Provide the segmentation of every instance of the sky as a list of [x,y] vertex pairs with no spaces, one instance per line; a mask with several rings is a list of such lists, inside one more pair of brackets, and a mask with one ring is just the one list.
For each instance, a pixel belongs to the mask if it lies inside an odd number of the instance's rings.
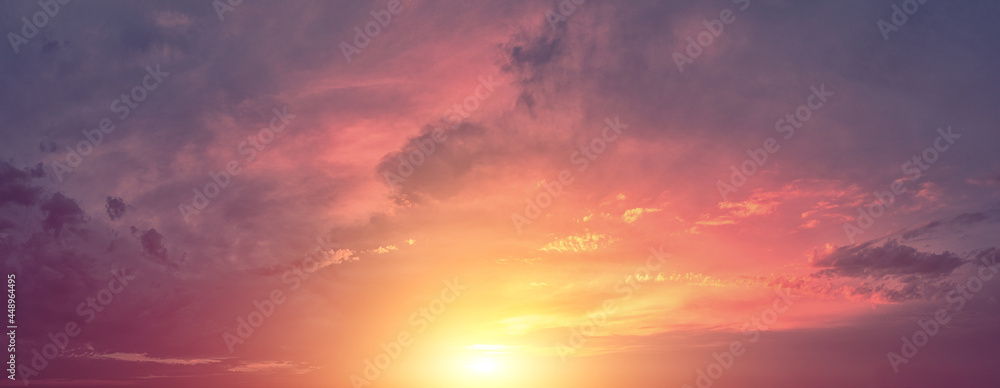
[[1000,378],[1000,280],[1000,155],[999,4],[991,1],[577,0],[543,1],[94,1],[0,1],[0,197],[0,259],[8,284],[8,367],[3,386],[114,387],[698,387],[996,387]]

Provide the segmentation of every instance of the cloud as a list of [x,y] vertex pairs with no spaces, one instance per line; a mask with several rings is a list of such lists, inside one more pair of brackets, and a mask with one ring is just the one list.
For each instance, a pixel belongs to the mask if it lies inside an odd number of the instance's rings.
[[949,229],[968,229],[975,226],[990,224],[994,224],[1000,222],[1000,210],[992,210],[976,212],[964,213],[947,220],[934,220],[917,227],[912,228],[901,233],[899,237],[903,240],[912,240],[917,238],[930,236],[937,232]]
[[955,254],[950,252],[936,253],[921,252],[912,247],[900,244],[895,240],[890,240],[879,246],[869,243],[840,248],[814,262],[815,267],[823,268],[818,275],[825,276],[837,276],[880,279],[891,276],[916,275],[928,277],[939,277],[951,274],[955,269],[964,264],[964,260]]
[[966,181],[967,183],[980,186],[1000,186],[1000,174],[994,172],[992,175],[989,175],[983,179],[969,178]]
[[310,372],[321,368],[317,367],[307,366],[293,364],[292,362],[280,362],[268,361],[266,362],[246,362],[228,369],[229,372],[252,373],[261,373],[283,371],[288,371],[297,374],[302,374]]
[[749,199],[742,202],[719,202],[719,208],[723,210],[728,210],[733,217],[740,218],[744,218],[757,215],[766,215],[774,212],[779,202],[760,193],[756,193]]
[[571,253],[588,252],[592,252],[608,246],[613,243],[616,239],[605,234],[593,233],[588,232],[577,236],[568,236],[558,240],[549,243],[538,250],[546,252]]
[[57,238],[64,228],[71,228],[87,223],[87,217],[76,201],[72,200],[61,193],[57,192],[42,202],[39,208],[46,214],[43,223],[44,230],[54,232]]
[[113,352],[115,353],[92,354],[86,357],[98,359],[106,359],[131,362],[146,362],[173,365],[193,365],[217,363],[223,360],[210,358],[206,359],[166,358],[160,358],[150,357],[145,353],[133,353]]
[[639,217],[645,213],[649,213],[658,212],[662,209],[650,208],[634,208],[626,211],[621,217],[622,221],[629,224],[633,223],[637,221]]
[[168,255],[168,251],[164,243],[164,236],[152,228],[144,231],[141,231],[132,226],[132,234],[140,241],[143,254],[159,264],[176,266],[176,263],[170,263]]
[[33,177],[30,173],[17,168],[6,162],[0,162],[0,206],[10,203],[18,204],[24,206],[30,206],[35,204],[39,200],[42,193],[42,189],[31,184]]
[[110,220],[113,221],[117,220],[123,217],[126,211],[126,206],[122,198],[107,196],[106,210]]
[[398,247],[395,245],[388,245],[386,246],[380,246],[372,251],[375,253],[378,254],[388,253],[389,252],[398,250]]

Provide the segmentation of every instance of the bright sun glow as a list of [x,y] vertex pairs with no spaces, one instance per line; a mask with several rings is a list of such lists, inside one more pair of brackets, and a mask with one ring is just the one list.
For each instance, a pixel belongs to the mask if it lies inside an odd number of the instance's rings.
[[492,358],[481,358],[470,361],[466,366],[469,370],[479,373],[485,374],[492,373],[499,369],[500,365],[497,361]]

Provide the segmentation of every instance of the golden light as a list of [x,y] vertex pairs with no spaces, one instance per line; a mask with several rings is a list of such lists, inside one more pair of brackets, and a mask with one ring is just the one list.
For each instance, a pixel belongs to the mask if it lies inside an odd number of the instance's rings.
[[437,342],[427,341],[427,347],[416,346],[411,349],[412,361],[406,364],[400,364],[391,382],[387,379],[388,386],[439,388],[550,388],[551,377],[563,364],[556,355],[546,353],[551,351],[549,343],[544,343],[538,348],[522,345],[502,345],[493,340],[473,339],[453,333],[440,333],[445,338]]
[[500,367],[500,363],[492,358],[479,358],[471,361],[465,365],[466,368],[474,372],[482,374],[490,374],[496,372]]

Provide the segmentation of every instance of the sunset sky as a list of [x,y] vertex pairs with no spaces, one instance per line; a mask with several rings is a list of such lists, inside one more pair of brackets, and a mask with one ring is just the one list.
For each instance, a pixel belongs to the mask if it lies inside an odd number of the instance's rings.
[[15,295],[15,373],[6,372],[3,386],[114,387],[639,388],[682,387],[1000,387],[1000,238],[1000,22],[1000,3],[989,1],[813,1],[797,0],[623,1],[585,0],[170,1],[31,1],[0,1],[0,181],[0,261]]

